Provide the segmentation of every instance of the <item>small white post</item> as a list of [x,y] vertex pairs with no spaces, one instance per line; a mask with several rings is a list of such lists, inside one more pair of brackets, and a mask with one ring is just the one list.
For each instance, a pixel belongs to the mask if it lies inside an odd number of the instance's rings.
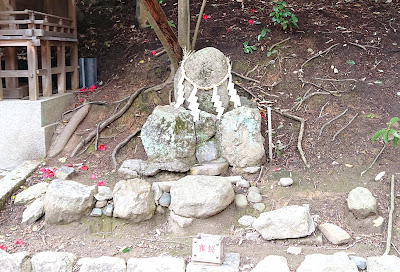
[[272,161],[272,156],[273,158],[272,149],[272,130],[271,113],[271,108],[269,107],[267,107],[268,125],[268,132],[269,150],[269,154],[270,164]]

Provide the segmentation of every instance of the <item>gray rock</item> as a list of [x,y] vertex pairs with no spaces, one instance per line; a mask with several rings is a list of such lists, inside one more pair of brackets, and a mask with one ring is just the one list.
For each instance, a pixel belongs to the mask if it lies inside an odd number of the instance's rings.
[[186,272],[239,272],[240,260],[240,254],[238,253],[225,253],[225,259],[221,265],[220,266],[205,264],[199,263],[195,263],[191,262],[187,265]]
[[362,187],[358,187],[350,191],[350,192],[347,199],[348,209],[353,213],[356,218],[360,218],[360,219],[368,217],[369,215],[373,215],[376,214],[377,205],[376,200],[376,199],[368,189]]
[[300,247],[290,246],[289,248],[288,246],[287,253],[289,254],[296,255],[300,255],[302,252],[302,248]]
[[226,178],[215,176],[187,176],[173,183],[171,190],[171,202],[170,209],[180,216],[198,218],[207,218],[220,212],[226,208],[234,199],[235,195],[230,182]]
[[163,207],[169,207],[169,206],[171,202],[171,197],[170,193],[164,192],[161,196],[159,200],[159,205]]
[[56,179],[63,179],[65,180],[73,178],[73,177],[75,174],[75,169],[72,167],[63,166],[56,170],[54,175]]
[[367,268],[367,260],[365,258],[357,256],[349,256],[349,259],[354,262],[359,269],[364,270]]
[[153,183],[151,187],[152,190],[154,194],[154,200],[157,202],[160,198],[163,192],[162,191],[157,183]]
[[103,201],[97,201],[95,204],[95,208],[104,208],[107,204],[108,202],[105,200],[101,200]]
[[133,159],[129,160],[125,160],[122,164],[118,171],[120,173],[133,177],[138,177],[139,175],[146,176],[153,176],[157,174],[163,170],[175,172],[187,172],[194,163],[189,164],[178,160],[173,160],[166,162],[159,162],[145,161],[138,159]]
[[216,131],[216,125],[217,119],[216,115],[212,114],[202,111],[200,111],[200,113],[199,120],[195,122],[196,137],[196,141],[198,145],[199,145],[206,142],[212,138],[215,135]]
[[283,177],[285,178],[280,178],[280,182],[279,180],[278,185],[285,187],[287,187],[293,184],[293,179],[289,177]]
[[400,258],[397,257],[393,255],[382,255],[384,256],[376,257],[371,257],[367,258],[367,264],[368,272],[398,272],[400,267]]
[[216,160],[219,156],[219,154],[216,143],[214,139],[211,140],[206,142],[198,145],[196,149],[196,158],[198,162],[202,164]]
[[101,208],[93,208],[92,213],[91,211],[90,216],[94,217],[98,217],[102,216],[102,212]]
[[105,186],[98,186],[98,191],[96,195],[95,193],[95,197],[97,201],[102,201],[111,200],[113,198],[113,194],[111,189],[109,187]]
[[101,256],[102,257],[94,258],[82,258],[78,260],[77,265],[80,266],[80,272],[126,272],[126,264],[124,260],[120,258],[115,257]]
[[251,186],[248,190],[248,192],[251,192],[260,193],[260,192],[259,188],[255,186]]
[[[228,71],[228,64],[226,58],[222,52],[215,48],[208,47],[197,51],[185,60],[184,65],[184,69],[186,76],[199,86],[202,87],[208,87],[220,83],[225,77]],[[196,95],[198,97],[199,109],[208,113],[217,114],[212,101],[211,100],[213,90],[204,90],[199,88]],[[223,107],[227,109],[229,105],[229,98],[227,88],[227,79],[222,85],[218,86],[218,94]],[[187,100],[194,87],[186,80],[184,82],[184,93],[185,101],[184,106],[187,108],[189,104]],[[174,97],[177,97],[177,87],[179,80],[182,76],[182,67],[179,67],[176,73],[174,81]]]
[[155,210],[154,196],[151,190],[151,185],[147,182],[143,180],[139,179],[130,179],[128,180],[122,180],[117,183],[114,188],[113,195],[114,206],[113,217],[128,219],[134,222],[139,222],[150,219],[153,215]]
[[250,202],[257,203],[262,201],[262,196],[258,193],[253,191],[249,191],[247,196],[247,200]]
[[164,272],[185,272],[185,260],[182,258],[173,257],[169,256],[159,256],[161,257],[141,258],[132,258],[128,259],[127,264],[127,272],[159,272],[157,271]]
[[261,118],[258,110],[245,107],[240,107],[224,114],[218,126],[216,137],[220,147],[221,155],[235,168],[239,169],[261,165],[265,156],[264,145],[264,139],[261,134]]
[[22,220],[21,224],[27,224],[27,225],[31,224],[35,222],[44,215],[44,200],[43,198],[39,198],[37,199],[27,207],[23,213]]
[[254,203],[253,205],[253,209],[254,209],[258,212],[263,212],[265,209],[265,204],[263,203]]
[[24,252],[20,252],[12,254],[4,253],[6,254],[0,254],[0,265],[1,271],[8,272],[31,272],[32,270],[29,253],[26,251],[22,251]]
[[288,266],[286,258],[285,258],[281,256],[274,255],[270,255],[266,257],[256,265],[256,267],[250,272],[290,272],[290,270]]
[[198,175],[217,176],[222,175],[226,173],[228,169],[229,165],[226,161],[221,163],[211,163],[200,165],[198,165],[191,167],[190,172],[191,175]]
[[241,225],[246,226],[246,227],[251,226],[255,219],[255,217],[247,215],[246,215],[242,216],[242,217],[238,219],[238,223]]
[[246,233],[245,238],[246,236],[246,240],[255,241],[259,239],[260,238],[260,234],[257,232],[249,232],[251,233]]
[[45,195],[46,193],[47,188],[49,184],[50,183],[42,182],[29,187],[25,190],[16,195],[14,202],[14,204],[20,205],[24,205],[33,200]]
[[[175,109],[173,106],[168,105],[164,106],[157,106],[144,124],[141,131],[141,139],[149,161],[158,162],[168,162],[168,165],[175,167],[178,162],[189,167],[195,163],[196,137],[195,128],[192,115],[186,110],[182,108]],[[162,170],[174,171],[178,171],[175,169],[164,169]]]
[[73,272],[73,264],[77,258],[74,254],[70,253],[62,252],[58,252],[44,251],[46,252],[41,252],[34,255],[31,260],[32,268],[32,272]]
[[246,208],[248,206],[248,202],[246,196],[242,194],[237,194],[235,197],[235,203],[236,207],[241,208]]
[[357,266],[351,261],[349,259],[346,253],[339,252],[332,255],[315,254],[307,255],[296,271],[297,272],[313,272],[317,271],[330,272],[358,272]]
[[113,204],[109,204],[103,209],[103,213],[105,216],[112,217],[114,208],[114,205]]
[[248,188],[250,187],[250,182],[242,178],[240,180],[236,181],[236,185],[237,187]]
[[273,211],[261,213],[259,217],[254,221],[253,226],[262,236],[266,240],[296,238],[307,236],[314,232],[315,228],[314,224],[309,212],[309,208],[307,205],[301,206],[294,205],[281,208]]
[[170,218],[175,222],[182,228],[183,228],[190,225],[193,221],[193,219],[191,218],[184,217],[177,215],[172,211],[170,213]]
[[330,223],[323,223],[325,224],[320,224],[318,227],[325,237],[328,240],[332,243],[336,245],[347,243],[351,241],[351,236],[344,230],[338,226],[335,225]]
[[47,190],[44,202],[45,217],[45,221],[50,224],[63,223],[67,223],[79,220],[83,216],[89,214],[95,203],[94,195],[97,193],[97,186],[86,186],[71,180],[64,180],[56,179],[51,182]]
[[163,207],[161,206],[157,206],[156,211],[158,214],[163,214],[161,215],[165,214],[165,211]]
[[254,166],[250,167],[240,168],[241,169],[237,172],[241,173],[254,174],[260,171],[261,167],[259,166]]

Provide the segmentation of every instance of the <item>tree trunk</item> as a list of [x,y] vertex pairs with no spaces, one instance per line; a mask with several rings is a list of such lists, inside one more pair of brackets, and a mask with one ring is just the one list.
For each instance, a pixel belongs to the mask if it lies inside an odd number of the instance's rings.
[[168,20],[157,0],[141,0],[143,4],[146,8],[149,14],[148,18],[150,23],[153,27],[155,31],[157,36],[166,50],[169,57],[174,68],[177,69],[182,58],[182,50],[179,45],[178,40],[168,23]]

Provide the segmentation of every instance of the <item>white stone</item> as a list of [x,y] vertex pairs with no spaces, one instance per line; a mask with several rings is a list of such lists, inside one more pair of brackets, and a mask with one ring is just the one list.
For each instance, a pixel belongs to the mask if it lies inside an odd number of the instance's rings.
[[126,272],[126,264],[124,260],[120,258],[115,257],[101,256],[102,257],[94,258],[82,258],[78,260],[77,265],[81,266],[79,271],[82,272]]
[[247,196],[247,200],[250,202],[257,203],[262,201],[262,196],[258,193],[253,191],[249,191]]
[[63,166],[56,170],[54,175],[56,179],[63,179],[65,180],[73,178],[73,177],[75,174],[75,169],[72,167]]
[[207,218],[220,212],[226,208],[234,199],[235,195],[230,182],[223,177],[213,176],[187,176],[173,183],[170,191],[171,199],[170,209],[174,211],[178,215],[192,218]]
[[127,272],[185,272],[185,260],[182,258],[173,257],[169,256],[160,256],[162,257],[140,258],[132,258],[128,259],[127,264]]
[[238,219],[238,223],[241,225],[246,226],[246,227],[251,226],[255,219],[255,217],[247,215],[246,215],[242,216],[242,217]]
[[375,178],[375,181],[377,181],[381,180],[386,173],[387,172],[383,171],[379,173],[378,173]]
[[250,233],[246,233],[245,238],[246,236],[246,240],[254,241],[259,239],[257,238],[260,238],[260,234],[257,232],[248,232]]
[[256,211],[261,213],[262,212],[265,210],[265,204],[263,203],[254,203],[253,205],[253,209],[257,210]]
[[335,225],[330,223],[323,223],[325,224],[320,224],[318,227],[325,237],[328,240],[332,243],[336,245],[347,243],[351,241],[351,236],[344,230],[338,226]]
[[74,254],[70,253],[62,252],[58,252],[44,251],[46,252],[41,252],[34,255],[31,260],[32,268],[32,272],[73,272],[73,265],[77,258]]
[[354,262],[349,259],[346,253],[339,252],[332,255],[315,254],[307,255],[296,271],[297,272],[317,272],[321,271],[326,272],[358,272],[358,269]]
[[45,195],[47,188],[49,184],[50,183],[42,182],[29,187],[25,190],[16,195],[14,202],[14,204],[21,205],[27,204],[29,202],[40,197]]
[[109,217],[111,217],[113,213],[114,207],[114,205],[112,204],[108,204],[103,210],[103,215],[105,215]]
[[[202,164],[210,162],[218,159],[219,155],[216,142],[214,139],[212,139],[204,143],[198,145],[196,149],[196,158],[198,162]],[[196,137],[198,132],[196,129]]]
[[251,192],[260,193],[260,192],[259,188],[255,186],[251,186],[248,190],[248,192]]
[[266,240],[280,239],[295,238],[304,237],[309,235],[314,232],[315,228],[313,221],[310,215],[308,205],[300,206],[294,205],[281,208],[273,211],[261,213],[259,217],[254,221],[253,226],[262,236]]
[[127,180],[122,180],[117,183],[114,188],[113,195],[114,206],[113,217],[127,219],[133,222],[139,222],[150,219],[153,215],[155,210],[154,196],[151,190],[151,185],[146,181],[139,179],[131,179]]
[[377,204],[376,199],[368,189],[362,187],[358,187],[350,191],[350,192],[347,199],[348,208],[355,216],[355,217],[360,219],[368,217],[370,215],[376,214]]
[[105,186],[98,186],[98,191],[95,197],[97,201],[102,201],[111,200],[113,197],[113,193],[111,189],[109,187]]
[[41,217],[44,215],[44,200],[43,198],[39,198],[37,199],[27,207],[23,213],[22,220],[21,224],[30,224],[36,221]]
[[199,263],[195,263],[191,262],[187,265],[186,272],[239,272],[240,258],[240,254],[238,253],[225,253],[225,259],[222,264],[222,265],[219,266],[206,264]]
[[250,182],[242,178],[240,180],[236,181],[236,185],[237,187],[248,188],[250,187]]
[[280,182],[279,180],[278,185],[285,187],[287,187],[293,184],[293,179],[289,177],[283,177],[285,178],[280,178]]
[[0,254],[0,271],[5,272],[30,272],[32,271],[29,252],[28,254],[28,252],[26,251],[20,252],[12,254],[4,253],[6,254]]
[[236,196],[235,194],[235,203],[236,207],[241,208],[246,208],[248,205],[247,197],[245,195],[241,194],[237,194]]
[[47,190],[44,202],[45,217],[45,221],[50,224],[63,223],[67,223],[79,220],[82,216],[89,215],[95,203],[94,195],[97,193],[97,186],[87,186],[74,181],[56,179],[51,182]]
[[95,208],[102,208],[106,206],[108,202],[105,200],[101,200],[103,201],[96,201],[95,206]]
[[281,256],[274,255],[270,255],[266,257],[256,265],[256,267],[250,272],[290,272],[287,262],[286,258],[285,258]]
[[287,250],[288,255],[289,254],[296,255],[300,255],[302,253],[302,249],[301,247],[289,246]]
[[385,256],[375,257],[371,257],[367,258],[367,264],[368,272],[399,272],[400,266],[400,258],[393,255],[383,255]]
[[190,225],[193,221],[193,218],[182,217],[182,216],[177,215],[172,211],[171,210],[170,215],[171,219],[175,222],[182,228],[183,228]]
[[217,176],[222,175],[226,173],[228,169],[229,165],[227,162],[222,162],[220,163],[207,163],[205,164],[192,166],[190,169],[190,175],[198,175]]

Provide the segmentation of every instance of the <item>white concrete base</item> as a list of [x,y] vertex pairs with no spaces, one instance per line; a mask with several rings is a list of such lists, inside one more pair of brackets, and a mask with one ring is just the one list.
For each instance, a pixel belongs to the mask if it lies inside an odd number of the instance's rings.
[[26,160],[39,159],[46,155],[50,145],[51,138],[54,132],[55,127],[54,123],[61,118],[61,115],[74,99],[74,94],[69,93],[65,94],[59,94],[44,98],[43,97],[36,101],[7,99],[0,102],[0,168],[11,168],[17,166]]

